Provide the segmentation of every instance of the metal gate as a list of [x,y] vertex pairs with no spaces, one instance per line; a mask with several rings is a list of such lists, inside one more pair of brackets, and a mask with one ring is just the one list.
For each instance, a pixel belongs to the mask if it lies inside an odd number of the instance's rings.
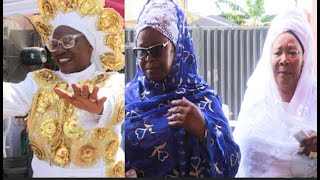
[[[202,28],[197,27],[189,29],[193,39],[194,47],[198,63],[198,72],[205,80],[205,81],[215,89],[221,97],[223,103],[228,105],[231,112],[230,120],[236,120],[239,113],[241,104],[246,88],[246,83],[254,69],[261,55],[264,43],[267,33],[269,27],[259,27],[255,28],[239,27],[215,28]],[[132,50],[134,46],[134,32],[132,28],[128,28],[125,33],[126,51],[125,50],[126,66],[125,70],[126,76],[126,82],[128,82],[134,77],[136,70],[136,66],[135,57]]]

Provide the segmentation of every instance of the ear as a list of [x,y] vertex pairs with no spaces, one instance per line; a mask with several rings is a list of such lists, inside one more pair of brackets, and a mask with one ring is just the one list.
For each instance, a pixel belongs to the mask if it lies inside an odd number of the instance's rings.
[[300,75],[302,73],[304,65],[304,60],[302,60],[301,69]]
[[175,54],[176,50],[176,48],[174,44],[172,43],[171,42],[171,47],[172,47],[170,52],[174,54]]
[[92,53],[93,52],[93,48],[91,44],[89,42],[89,52]]

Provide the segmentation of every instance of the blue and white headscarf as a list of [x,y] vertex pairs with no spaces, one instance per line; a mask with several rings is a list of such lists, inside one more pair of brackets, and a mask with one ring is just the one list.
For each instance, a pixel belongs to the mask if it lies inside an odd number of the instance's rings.
[[[159,0],[161,1],[151,2],[145,5],[144,9],[141,13],[137,21],[137,24],[135,28],[135,40],[137,40],[138,35],[140,31],[147,27],[151,27],[164,35],[170,40],[174,43],[175,47],[177,45],[179,30],[177,24],[178,24],[177,9],[176,11],[175,6],[173,3],[169,3],[165,0],[166,1]],[[166,9],[166,11],[162,10]]]
[[[125,99],[126,97],[125,138],[126,170],[135,169],[139,176],[178,177],[234,177],[238,168],[240,157],[239,147],[234,143],[230,127],[227,120],[222,111],[220,98],[214,91],[197,73],[197,62],[194,52],[192,39],[189,32],[185,16],[182,10],[175,3],[170,0],[149,0],[140,14],[136,28],[136,39],[140,31],[147,27],[157,30],[170,39],[176,47],[176,54],[171,73],[161,82],[155,82],[147,79],[137,64],[137,72],[133,80],[126,85]],[[182,128],[175,128],[169,127],[166,112],[171,107],[170,102],[176,99],[180,99],[184,97],[198,105],[206,121],[207,135],[204,146],[196,136],[189,134]]]

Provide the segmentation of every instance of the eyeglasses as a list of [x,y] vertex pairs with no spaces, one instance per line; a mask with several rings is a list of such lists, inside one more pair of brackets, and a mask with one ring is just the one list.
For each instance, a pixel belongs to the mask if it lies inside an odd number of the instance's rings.
[[161,56],[163,52],[164,47],[168,46],[167,45],[170,41],[169,39],[166,43],[162,44],[155,45],[148,48],[144,48],[138,47],[133,48],[133,51],[137,58],[143,60],[144,60],[148,57],[147,56],[149,52],[152,56],[152,57],[156,58],[161,57]]
[[71,35],[67,35],[62,37],[58,40],[56,39],[52,39],[47,42],[46,46],[50,52],[54,52],[58,50],[58,47],[60,43],[64,49],[69,49],[74,47],[75,43],[75,39],[84,35],[82,33],[78,33],[78,34]]

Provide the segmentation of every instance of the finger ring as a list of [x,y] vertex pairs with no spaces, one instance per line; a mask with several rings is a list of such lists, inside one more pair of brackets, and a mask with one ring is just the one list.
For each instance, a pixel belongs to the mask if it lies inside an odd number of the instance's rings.
[[88,95],[82,94],[82,97],[87,98],[90,96],[87,94]]
[[317,152],[310,151],[309,158],[313,159],[317,159]]
[[91,102],[96,102],[96,100],[91,98],[90,96],[89,99]]

